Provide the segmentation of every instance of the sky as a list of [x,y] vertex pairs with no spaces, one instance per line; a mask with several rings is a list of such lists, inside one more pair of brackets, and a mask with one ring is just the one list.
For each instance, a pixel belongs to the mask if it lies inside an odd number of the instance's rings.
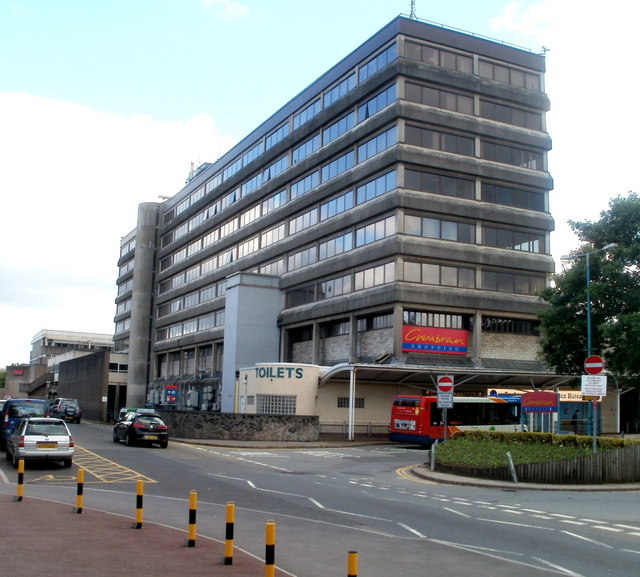
[[[120,239],[135,228],[138,204],[177,194],[184,185],[192,165],[213,162],[317,78],[398,15],[411,13],[411,0],[37,0],[0,0],[0,188],[2,217],[0,227],[0,367],[29,361],[32,338],[42,329],[112,334],[114,329],[117,266]],[[638,44],[635,3],[628,0],[485,0],[415,1],[415,15],[421,19],[519,46],[537,53],[546,50],[546,90],[552,104],[546,123],[554,144],[548,161],[554,184],[549,203],[557,226],[551,237],[551,251],[560,270],[560,256],[580,246],[567,221],[596,221],[613,198],[640,191]]]

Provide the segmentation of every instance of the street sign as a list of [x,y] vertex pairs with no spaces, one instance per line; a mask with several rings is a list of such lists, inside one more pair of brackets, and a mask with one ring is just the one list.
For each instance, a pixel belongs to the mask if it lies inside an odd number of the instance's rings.
[[604,369],[604,362],[602,358],[596,355],[591,355],[586,358],[584,364],[584,368],[587,373],[591,375],[597,375],[601,373]]
[[438,392],[447,393],[452,392],[454,385],[454,381],[452,376],[446,375],[441,375],[443,376],[438,376],[437,381]]
[[437,407],[441,409],[448,409],[453,408],[453,398],[454,380],[452,376],[447,375],[437,376]]
[[595,397],[606,396],[607,376],[599,375],[582,375],[581,380],[581,390],[583,397],[586,396]]

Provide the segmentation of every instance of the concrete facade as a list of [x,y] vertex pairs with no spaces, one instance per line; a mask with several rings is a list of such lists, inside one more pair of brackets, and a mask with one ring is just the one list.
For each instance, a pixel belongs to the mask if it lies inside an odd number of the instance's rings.
[[[115,348],[130,353],[128,404],[138,404],[145,385],[147,403],[162,408],[239,412],[240,371],[263,362],[339,366],[344,364],[387,365],[424,375],[400,386],[402,390],[429,390],[437,373],[458,373],[469,394],[479,394],[514,375],[535,385],[553,386],[558,382],[537,358],[537,295],[554,269],[549,243],[554,224],[548,199],[553,183],[547,168],[547,151],[552,147],[544,119],[550,103],[544,90],[545,57],[524,50],[399,16],[291,100],[215,163],[202,165],[173,198],[141,206],[138,227],[123,238],[119,266]],[[365,406],[372,408],[371,421],[381,421],[398,382],[367,369],[369,382],[357,384]],[[318,382],[314,413],[327,422],[343,420],[345,381]],[[296,392],[300,406],[307,407],[306,392]]]

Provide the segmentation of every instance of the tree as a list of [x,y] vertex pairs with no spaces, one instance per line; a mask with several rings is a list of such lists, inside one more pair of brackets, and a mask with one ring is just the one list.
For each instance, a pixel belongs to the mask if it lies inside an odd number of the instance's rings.
[[[585,255],[589,253],[590,276],[589,291],[591,306],[591,353],[604,356],[609,374],[622,383],[640,388],[640,354],[636,352],[640,339],[640,198],[632,192],[626,197],[616,197],[609,202],[609,210],[602,212],[598,221],[568,222],[583,244],[573,253],[570,264],[552,278],[552,284],[541,293],[541,299],[547,303],[538,313],[541,324],[541,348],[545,362],[561,374],[582,374],[584,360],[588,354],[587,339],[587,276]],[[605,251],[599,250],[613,242],[617,245],[614,249]]]

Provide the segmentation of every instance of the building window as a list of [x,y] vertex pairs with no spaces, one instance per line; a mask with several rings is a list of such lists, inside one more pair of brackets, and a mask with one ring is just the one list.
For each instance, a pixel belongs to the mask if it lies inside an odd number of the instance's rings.
[[354,291],[362,290],[385,284],[390,283],[395,281],[395,263],[392,262],[356,272],[354,278]]
[[323,144],[326,145],[348,131],[355,126],[356,116],[355,112],[348,113],[349,114],[332,124],[323,131],[322,136]]
[[363,246],[393,235],[396,233],[395,216],[391,216],[387,218],[370,224],[360,228],[356,229],[356,247]]
[[346,78],[342,80],[337,84],[335,85],[324,94],[324,107],[327,108],[338,100],[342,98],[356,86],[356,80],[355,73],[352,73]]
[[397,100],[397,93],[395,84],[383,90],[383,91],[373,98],[358,107],[358,111],[357,122],[360,123],[381,111],[392,103]]
[[437,150],[450,153],[468,156],[474,156],[474,152],[475,146],[473,138],[457,134],[433,130],[413,125],[407,125],[405,133],[407,144],[418,146],[424,148]]
[[350,151],[345,154],[335,159],[322,167],[322,182],[325,182],[334,178],[354,167],[355,163],[355,151]]
[[328,280],[319,284],[319,293],[318,297],[320,300],[350,293],[352,290],[352,282],[351,275],[346,275],[341,277]]
[[472,224],[456,222],[425,217],[421,217],[410,215],[405,215],[405,233],[411,235],[419,236],[423,237],[467,243],[475,243],[475,226]]
[[531,150],[523,149],[493,142],[481,141],[481,157],[488,160],[538,171],[543,171],[543,153]]
[[456,53],[417,43],[408,40],[405,44],[405,50],[407,58],[419,61],[433,66],[437,66],[470,74],[473,74],[473,61],[471,57],[466,55]]
[[[350,397],[338,397],[337,402],[337,408],[350,408]],[[357,396],[354,400],[354,409],[365,409],[365,399]]]
[[397,130],[395,126],[371,139],[358,147],[357,154],[358,162],[361,163],[391,147],[397,143]]
[[486,61],[487,60],[480,60],[479,65],[479,76],[492,80],[525,89],[541,92],[540,75],[537,73],[533,73],[509,67],[504,65]]
[[488,227],[483,227],[483,245],[507,249],[535,253],[545,253],[545,238],[543,234],[522,231],[518,231]]
[[388,64],[397,58],[397,45],[394,43],[367,62],[359,68],[359,82],[361,83],[376,73]]
[[403,310],[403,324],[408,325],[441,328],[461,329],[470,330],[471,316],[418,311],[412,310]]
[[545,276],[540,276],[518,275],[520,274],[484,270],[482,273],[482,289],[500,292],[528,295],[536,295],[545,288]]
[[506,318],[490,317],[484,316],[481,320],[481,329],[483,332],[537,336],[539,335],[539,327],[540,323],[536,321]]
[[458,267],[435,264],[405,261],[404,266],[404,281],[441,286],[449,286],[461,288],[475,288],[475,270],[471,268]]
[[475,182],[471,180],[425,172],[407,168],[405,171],[405,186],[410,189],[453,197],[462,198],[473,200],[475,196]]
[[407,83],[405,87],[405,95],[407,100],[421,104],[471,115],[473,115],[473,99],[472,97],[445,91],[426,86],[417,85],[412,83]]
[[542,131],[542,117],[541,113],[528,111],[521,109],[492,102],[480,100],[480,116],[485,118],[534,130]]
[[256,397],[256,413],[261,414],[292,415],[296,415],[296,403],[297,399],[296,395],[257,394]]
[[320,99],[318,99],[306,107],[301,111],[293,116],[293,126],[294,130],[306,123],[319,113],[322,109],[322,105]]
[[266,149],[269,149],[282,140],[289,134],[289,126],[287,122],[266,137],[265,146]]
[[320,135],[318,134],[292,150],[292,161],[294,164],[299,162],[305,158],[309,156],[315,152],[320,148]]
[[482,182],[481,191],[482,200],[486,202],[498,204],[542,212],[545,212],[545,194],[542,192],[529,191],[491,183]]
[[394,324],[394,317],[393,313],[387,313],[389,314],[375,315],[364,317],[357,319],[357,332],[365,332],[369,331],[389,328],[393,328]]
[[346,335],[350,334],[350,322],[347,320],[338,321],[322,325],[321,330],[321,338],[328,338]]

